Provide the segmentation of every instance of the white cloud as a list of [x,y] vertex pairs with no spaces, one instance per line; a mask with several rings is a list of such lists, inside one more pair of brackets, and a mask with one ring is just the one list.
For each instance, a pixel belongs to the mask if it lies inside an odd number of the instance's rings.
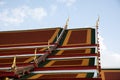
[[31,16],[35,19],[41,20],[43,17],[47,16],[47,12],[43,9],[45,8],[36,8],[32,10],[31,11]]
[[104,38],[99,35],[100,44],[101,52],[101,66],[104,68],[120,68],[120,54],[113,51],[114,49],[112,51],[108,49],[104,42]]
[[107,49],[107,48],[104,42],[104,38],[102,36],[98,35],[100,47],[101,51],[103,51]]
[[26,18],[27,20],[28,18],[31,19],[40,20],[44,18],[46,15],[47,17],[47,13],[44,8],[40,7],[36,8],[31,8],[27,6],[23,6],[21,7],[10,9],[5,9],[1,12],[0,13],[0,19],[1,25],[5,26],[12,25],[19,25],[19,24],[24,22]]
[[[23,22],[23,19],[19,16],[14,16],[16,15],[12,14],[12,11],[10,14],[8,10],[4,10],[4,11],[0,13],[0,21],[2,24],[0,25],[5,25],[6,26],[10,24],[17,24]],[[10,15],[11,13],[11,17]]]
[[67,7],[68,5],[68,7],[73,5],[76,1],[77,0],[56,0],[59,2],[64,3]]
[[5,5],[5,2],[1,1],[0,2],[0,6]]
[[101,59],[102,67],[105,68],[120,68],[120,54],[118,53],[117,53],[110,51],[103,51],[105,52],[101,53]]

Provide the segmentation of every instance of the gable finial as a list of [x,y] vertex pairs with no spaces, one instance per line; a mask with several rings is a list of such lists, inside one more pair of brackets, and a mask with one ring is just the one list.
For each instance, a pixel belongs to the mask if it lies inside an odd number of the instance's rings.
[[36,54],[37,52],[37,48],[35,48],[34,55],[34,61],[37,57]]
[[12,70],[15,71],[17,67],[16,66],[16,56],[15,54],[13,61],[13,63],[11,67]]
[[36,54],[37,52],[37,48],[35,48],[34,55],[34,62],[36,67],[38,67],[38,62]]
[[67,20],[64,28],[67,29],[69,20],[69,16]]
[[96,27],[98,30],[99,22],[100,17],[98,15],[98,18],[96,22]]

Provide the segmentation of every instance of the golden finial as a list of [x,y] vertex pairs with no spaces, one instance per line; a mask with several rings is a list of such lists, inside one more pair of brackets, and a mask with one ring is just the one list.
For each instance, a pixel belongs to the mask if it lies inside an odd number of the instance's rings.
[[99,15],[98,18],[96,22],[96,27],[98,30],[99,22],[99,17],[100,19]]
[[64,28],[67,29],[69,20],[69,16],[66,22],[66,24]]
[[13,63],[11,67],[12,70],[16,70],[16,56],[15,54],[13,61]]
[[50,41],[48,39],[48,50],[50,47]]
[[37,49],[38,48],[35,48],[34,55],[34,61],[36,66],[38,66],[37,55],[36,57]]
[[36,57],[37,49],[38,48],[35,48],[34,55],[34,60],[36,60],[37,56]]

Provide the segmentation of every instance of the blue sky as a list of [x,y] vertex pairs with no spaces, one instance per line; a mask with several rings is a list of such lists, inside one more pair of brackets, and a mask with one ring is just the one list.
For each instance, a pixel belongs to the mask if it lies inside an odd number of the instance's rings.
[[88,27],[95,26],[96,21],[98,17],[98,14],[100,17],[100,21],[99,30],[100,34],[101,52],[101,59],[102,67],[107,68],[120,68],[120,49],[119,45],[120,37],[119,38],[120,30],[120,0],[0,0],[0,31],[17,30],[33,29],[50,28],[59,27],[63,27],[67,18],[69,17],[70,19],[68,28],[75,28]]

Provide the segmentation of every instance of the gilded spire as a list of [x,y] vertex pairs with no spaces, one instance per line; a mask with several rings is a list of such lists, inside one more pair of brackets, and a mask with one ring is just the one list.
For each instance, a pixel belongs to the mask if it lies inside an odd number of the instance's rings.
[[69,16],[67,20],[64,28],[67,29],[69,20]]
[[36,57],[37,49],[38,48],[35,48],[34,55],[34,61],[36,66],[38,66],[37,55]]
[[37,49],[38,48],[35,48],[34,55],[34,60],[36,60],[37,56],[36,57]]
[[98,18],[96,22],[96,27],[98,30],[99,22],[99,17],[100,19],[99,15]]
[[50,47],[50,41],[48,39],[48,50]]
[[13,61],[13,63],[11,67],[12,70],[16,70],[16,56],[15,54]]

